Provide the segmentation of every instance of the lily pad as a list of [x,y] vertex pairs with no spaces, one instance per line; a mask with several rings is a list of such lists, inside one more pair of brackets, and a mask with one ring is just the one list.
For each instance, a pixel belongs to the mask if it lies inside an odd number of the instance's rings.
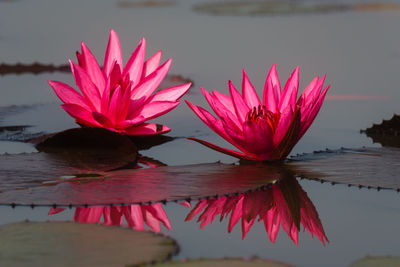
[[36,62],[35,62],[31,64],[24,64],[20,63],[12,64],[8,64],[4,63],[0,64],[0,75],[15,74],[22,74],[26,73],[39,74],[45,72],[53,72],[57,71],[66,72],[70,71],[69,65],[61,65],[57,66],[52,64],[44,64]]
[[177,252],[177,244],[170,238],[149,232],[137,231],[119,227],[107,227],[99,225],[62,222],[46,222],[42,223],[30,222],[21,222],[0,226],[0,237],[2,241],[0,245],[0,260],[4,266],[97,266],[125,266],[131,264],[162,261],[167,259]]
[[214,2],[198,4],[194,6],[194,10],[201,13],[205,13],[215,15],[251,16],[272,15],[282,15],[305,14],[341,12],[352,10],[359,11],[386,10],[396,10],[400,8],[397,4],[376,2],[376,3],[358,3],[353,4],[331,3],[323,3],[304,1],[241,1],[226,1],[218,3]]
[[352,185],[360,187],[383,189],[395,189],[400,191],[400,149],[388,147],[381,148],[344,149],[333,151],[323,151],[318,153],[302,155],[292,158],[294,161],[288,164],[295,169],[296,174],[304,178],[315,179],[322,181]]
[[330,4],[312,3],[299,1],[225,1],[218,3],[214,2],[199,4],[194,6],[194,10],[197,12],[215,15],[224,15],[247,16],[275,15],[286,14],[284,15],[295,14],[324,13],[345,11],[351,9],[351,6],[346,4],[338,4],[334,3]]
[[176,4],[176,2],[175,1],[167,0],[145,0],[143,1],[120,1],[118,2],[118,6],[122,8],[127,8],[154,7],[163,7],[172,6]]
[[379,124],[373,124],[373,126],[364,130],[360,131],[364,133],[369,137],[372,138],[374,143],[379,143],[383,146],[400,147],[400,116],[395,114],[390,120],[384,120]]
[[[265,267],[289,267],[293,265],[291,265],[271,260],[267,260],[255,258],[248,260],[237,258],[227,258],[223,259],[198,259],[196,260],[192,259],[188,259],[180,261],[173,261],[165,263],[159,263],[150,266],[158,267],[179,266],[186,267],[194,266],[198,267],[207,266],[223,267],[227,266],[232,267],[256,267],[260,266]],[[148,266],[146,265],[139,265],[142,266]]]
[[391,267],[400,266],[400,257],[392,257],[388,256],[384,257],[377,257],[367,256],[352,263],[349,267]]
[[[7,172],[5,161],[0,160],[0,174],[1,182],[7,190],[0,193],[0,204],[33,205],[46,205],[50,206],[54,204],[63,206],[106,205],[136,204],[160,202],[160,201],[185,200],[251,190],[273,182],[283,175],[282,165],[256,165],[250,166],[228,165],[219,163],[178,166],[171,166],[143,169],[126,169],[103,173],[103,176],[98,177],[63,179],[56,179],[56,175],[43,185],[43,175],[39,169],[32,173],[25,170],[19,172],[19,178],[12,169]],[[65,171],[64,175],[72,175],[75,173]],[[30,162],[33,166],[28,168],[33,170],[34,163]],[[20,191],[21,186],[27,189]],[[6,172],[13,174],[11,178]],[[47,178],[49,175],[49,169],[47,169]]]

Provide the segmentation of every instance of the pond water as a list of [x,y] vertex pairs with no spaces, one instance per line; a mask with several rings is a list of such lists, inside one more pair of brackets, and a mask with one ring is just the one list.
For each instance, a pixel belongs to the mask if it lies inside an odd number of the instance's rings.
[[[268,70],[275,62],[282,85],[296,67],[300,65],[300,91],[317,75],[327,74],[326,84],[332,84],[326,100],[313,125],[292,151],[292,155],[327,149],[373,147],[381,147],[359,131],[399,113],[400,85],[400,1],[392,1],[389,9],[383,1],[374,1],[375,8],[354,8],[325,13],[288,13],[248,15],[223,14],[219,15],[196,11],[193,7],[206,1],[162,1],[161,5],[137,5],[139,1],[59,1],[35,0],[0,1],[0,64],[33,63],[64,65],[70,57],[74,60],[82,40],[102,62],[109,31],[112,27],[119,34],[124,59],[128,58],[143,36],[147,41],[147,56],[163,49],[163,59],[174,58],[169,74],[178,74],[193,81],[194,85],[183,98],[210,110],[198,87],[228,93],[227,81],[231,79],[238,89],[241,83],[241,68],[245,68],[260,97]],[[380,190],[334,185],[307,180],[298,180],[317,210],[329,242],[324,247],[315,236],[313,240],[308,233],[300,231],[297,247],[281,229],[274,244],[270,241],[262,223],[255,223],[243,241],[239,225],[231,233],[227,233],[227,221],[213,223],[200,230],[196,221],[184,222],[189,209],[172,202],[164,206],[173,230],[161,229],[176,240],[181,248],[175,259],[207,257],[212,258],[256,256],[300,266],[346,266],[358,259],[367,256],[399,256],[400,237],[397,230],[400,219],[399,194],[394,190]],[[59,107],[61,103],[46,81],[50,79],[62,81],[74,86],[73,76],[68,72],[43,72],[39,74],[26,73],[20,74],[11,73],[0,76],[0,126],[29,125],[21,132],[0,132],[0,153],[16,154],[37,151],[31,144],[20,142],[25,139],[76,127],[73,119]],[[184,102],[174,110],[155,120],[173,129],[168,135],[176,138],[171,141],[139,152],[169,166],[217,162],[234,163],[238,159],[216,152],[184,138],[188,136],[198,137],[224,147],[230,146],[199,120]],[[57,220],[70,220],[75,216],[72,208],[48,217],[49,207],[15,207],[5,205],[0,207],[0,225],[27,219],[34,221]],[[358,4],[356,0],[343,2],[347,5]],[[323,0],[319,4],[334,3]]]

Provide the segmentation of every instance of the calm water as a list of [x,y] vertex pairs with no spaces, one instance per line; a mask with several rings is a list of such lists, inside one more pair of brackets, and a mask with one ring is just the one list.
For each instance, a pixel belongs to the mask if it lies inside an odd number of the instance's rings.
[[[227,82],[230,78],[236,86],[240,87],[242,66],[246,71],[261,96],[267,70],[276,62],[280,81],[284,83],[293,69],[299,64],[302,89],[317,75],[327,74],[327,82],[332,84],[327,100],[312,127],[294,149],[293,154],[328,148],[378,146],[358,131],[400,112],[400,82],[400,10],[357,11],[323,14],[248,17],[218,16],[194,13],[192,5],[201,1],[176,1],[176,5],[168,7],[138,8],[121,8],[118,1],[36,1],[16,0],[12,1],[0,1],[0,63],[42,63],[65,64],[74,54],[83,39],[101,63],[110,28],[115,29],[119,35],[125,61],[143,36],[147,38],[147,56],[161,49],[164,53],[163,59],[172,57],[174,62],[169,73],[180,74],[193,80],[195,84],[184,98],[204,107],[208,106],[200,93],[199,86],[227,93]],[[334,186],[308,181],[300,181],[317,209],[330,243],[324,247],[317,239],[311,239],[308,233],[300,233],[299,246],[294,245],[287,235],[281,230],[275,245],[270,242],[261,224],[254,226],[242,242],[239,227],[228,235],[226,222],[215,222],[201,231],[195,221],[184,223],[187,208],[171,203],[164,207],[172,225],[172,231],[164,231],[177,240],[181,248],[178,258],[241,256],[247,257],[255,255],[301,266],[345,266],[357,259],[367,255],[382,256],[388,255],[399,256],[400,237],[397,230],[400,219],[399,194],[394,191],[381,192],[338,185]],[[40,74],[5,75],[0,77],[0,125],[33,125],[25,131],[29,134],[58,131],[75,127],[73,120],[58,106],[60,102],[45,81],[49,79],[63,81],[73,85],[72,74],[56,72]],[[216,152],[181,137],[171,142],[143,151],[143,155],[151,157],[169,165],[180,165],[221,161],[229,163],[237,160]],[[157,121],[172,127],[171,137],[196,136],[219,145],[229,146],[206,126],[183,104]],[[1,207],[0,224],[24,220],[48,220],[48,208],[21,208]],[[0,153],[34,152],[31,145],[3,140],[0,144]],[[68,210],[50,219],[72,219],[73,212]],[[12,104],[18,107],[9,111]]]

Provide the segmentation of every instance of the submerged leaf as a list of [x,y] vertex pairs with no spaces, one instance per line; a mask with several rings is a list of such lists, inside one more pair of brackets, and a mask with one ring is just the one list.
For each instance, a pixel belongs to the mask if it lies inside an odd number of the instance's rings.
[[170,238],[149,232],[133,231],[129,229],[118,227],[107,227],[98,225],[61,222],[21,222],[0,226],[0,237],[2,241],[0,245],[0,260],[4,266],[24,266],[28,263],[33,266],[123,266],[148,262],[157,262],[166,260],[178,251],[177,244]]

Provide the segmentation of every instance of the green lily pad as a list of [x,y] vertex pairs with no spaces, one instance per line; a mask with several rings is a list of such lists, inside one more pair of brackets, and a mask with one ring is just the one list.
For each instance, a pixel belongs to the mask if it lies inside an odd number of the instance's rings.
[[[223,259],[196,259],[198,260],[188,259],[180,261],[173,261],[165,263],[159,263],[150,266],[159,267],[166,267],[170,266],[172,267],[177,266],[188,267],[193,266],[200,267],[204,266],[225,267],[255,267],[259,266],[262,267],[289,267],[293,266],[288,264],[277,262],[277,261],[254,258],[250,260],[246,260],[238,258],[227,258]],[[147,265],[139,265],[142,266],[149,266]]]
[[131,8],[150,7],[166,7],[175,5],[176,3],[175,1],[167,0],[145,0],[141,1],[120,1],[118,2],[118,6],[122,8]]
[[[143,169],[124,169],[103,173],[101,177],[92,176],[88,178],[83,177],[68,179],[56,179],[56,177],[43,184],[40,167],[37,173],[26,173],[26,169],[19,172],[21,178],[14,175],[10,178],[4,171],[7,165],[3,165],[3,160],[0,160],[0,184],[7,188],[0,195],[0,204],[33,205],[51,205],[55,204],[65,206],[73,205],[78,206],[90,205],[129,204],[153,203],[163,201],[182,200],[247,191],[274,182],[286,173],[284,167],[277,165],[228,165],[219,163],[178,166],[171,166]],[[65,172],[66,178],[74,173]],[[26,190],[17,190],[23,185]],[[84,183],[85,179],[89,179],[89,183]]]
[[395,267],[400,266],[400,257],[392,257],[388,256],[384,257],[377,257],[367,256],[352,263],[349,267]]
[[247,16],[273,15],[284,14],[299,14],[320,13],[337,12],[349,10],[352,6],[345,4],[338,4],[334,3],[330,4],[312,3],[299,1],[226,1],[222,2],[214,2],[199,4],[194,6],[194,10],[197,12],[215,15],[224,15]]
[[317,13],[321,13],[342,12],[351,10],[360,11],[387,10],[396,10],[400,8],[397,4],[376,2],[368,3],[342,4],[344,3],[323,3],[304,1],[242,1],[235,1],[213,2],[199,4],[194,6],[194,10],[197,12],[215,15],[251,16],[274,15],[312,14]]
[[292,162],[287,164],[294,168],[297,175],[306,178],[337,183],[352,185],[362,187],[381,189],[395,189],[400,191],[400,148],[383,147],[384,148],[343,149],[335,151],[324,151],[312,154],[306,154],[294,157]]
[[126,228],[105,226],[90,224],[83,224],[63,222],[46,222],[42,223],[32,222],[21,222],[0,226],[0,262],[5,266],[98,266],[123,266],[148,262],[154,262],[166,260],[178,251],[175,241],[170,238],[150,232],[134,231]]

